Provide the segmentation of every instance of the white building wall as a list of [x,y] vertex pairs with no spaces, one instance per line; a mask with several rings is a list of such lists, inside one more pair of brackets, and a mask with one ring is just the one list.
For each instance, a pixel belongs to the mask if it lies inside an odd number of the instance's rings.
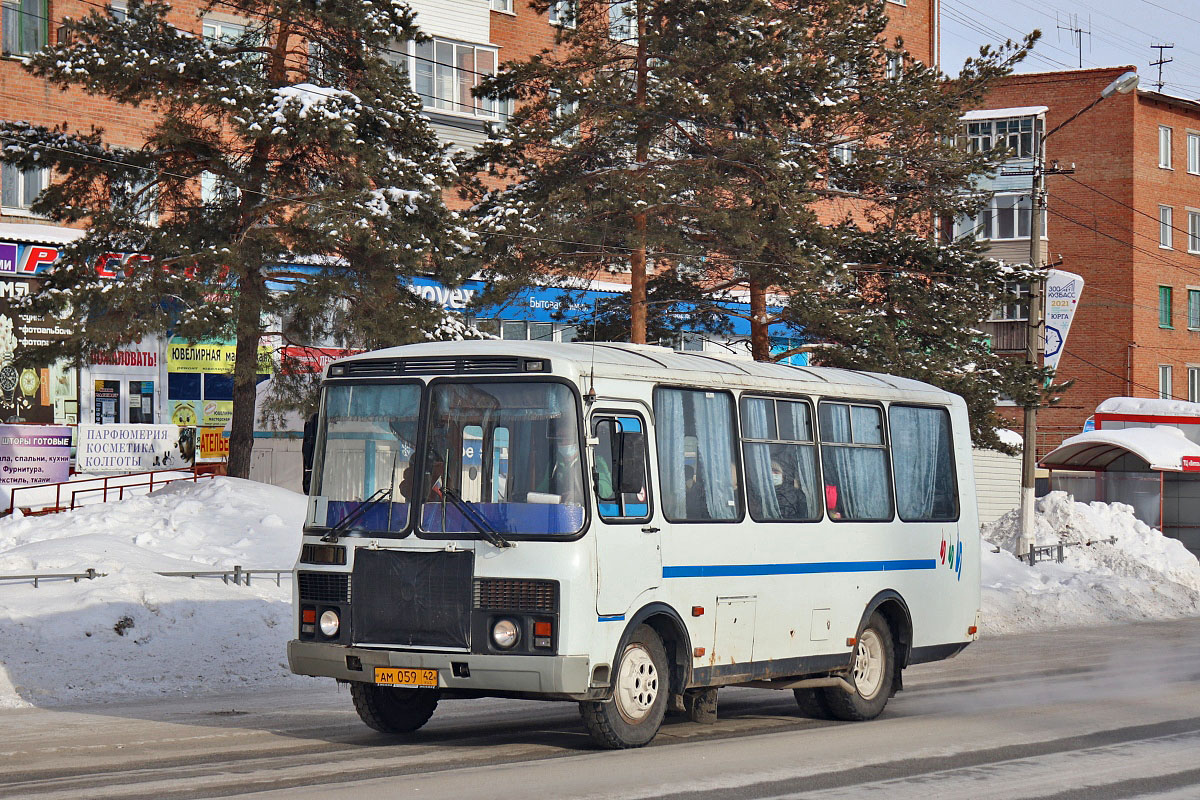
[[994,451],[975,449],[973,455],[976,482],[980,524],[984,524],[995,520],[1019,506],[1020,502],[1020,487],[1022,460],[1020,456],[1009,456]]
[[490,0],[408,0],[410,6],[415,13],[418,25],[423,32],[430,35],[477,44],[488,44],[490,35]]

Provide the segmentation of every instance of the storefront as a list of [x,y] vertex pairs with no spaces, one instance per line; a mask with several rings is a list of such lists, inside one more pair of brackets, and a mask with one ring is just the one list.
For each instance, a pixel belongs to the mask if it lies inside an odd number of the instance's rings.
[[86,421],[97,424],[132,423],[153,424],[165,421],[163,406],[162,343],[158,337],[147,337],[138,343],[112,351],[95,350],[89,356],[90,365],[80,371],[80,397]]

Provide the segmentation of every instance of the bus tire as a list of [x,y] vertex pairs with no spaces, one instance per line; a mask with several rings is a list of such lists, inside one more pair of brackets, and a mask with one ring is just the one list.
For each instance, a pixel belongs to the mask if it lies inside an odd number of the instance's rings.
[[665,714],[670,692],[669,680],[670,666],[661,637],[648,625],[640,625],[633,631],[616,665],[612,699],[605,702],[585,701],[580,703],[581,717],[592,739],[605,749],[624,749],[644,746],[652,740],[661,726]]
[[420,728],[432,717],[439,700],[439,692],[435,689],[414,689],[383,687],[363,682],[350,682],[350,689],[356,711],[365,724],[377,731],[390,734],[410,733]]
[[862,721],[873,719],[881,713],[891,695],[895,672],[895,647],[890,627],[882,615],[877,612],[872,615],[858,636],[848,679],[857,689],[852,693],[840,688],[820,689],[824,703],[835,720]]
[[834,718],[824,700],[824,693],[818,689],[808,689],[800,688],[793,691],[801,715],[815,720],[830,720]]

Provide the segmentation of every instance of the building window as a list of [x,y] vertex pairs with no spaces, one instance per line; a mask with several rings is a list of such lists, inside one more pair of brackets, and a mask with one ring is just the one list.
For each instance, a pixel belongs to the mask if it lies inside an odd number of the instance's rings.
[[967,147],[972,152],[986,152],[995,146],[1004,147],[1012,151],[1012,158],[1026,158],[1034,156],[1035,135],[1040,129],[1040,124],[1036,117],[1031,116],[972,122],[967,123]]
[[204,38],[210,41],[229,43],[237,42],[245,33],[246,28],[245,24],[236,24],[208,18],[203,20],[202,31]]
[[[955,222],[955,239],[971,235],[980,240],[1029,239],[1032,216],[1032,202],[1029,194],[999,194],[994,196],[987,207],[983,209],[974,217],[960,217]],[[1042,236],[1046,235],[1043,227]]]
[[1188,398],[1189,402],[1200,402],[1200,367],[1188,367]]
[[[413,86],[426,108],[484,117],[506,119],[511,115],[512,99],[500,101],[493,98],[476,98],[471,94],[483,76],[493,75],[496,70],[496,53],[494,49],[440,39],[431,40],[415,44],[409,74],[413,76]],[[399,59],[405,59],[404,54],[400,54]]]
[[1189,132],[1187,135],[1187,171],[1191,174],[1200,174],[1200,133]]
[[1188,251],[1192,253],[1200,253],[1200,212],[1192,211],[1188,211]]
[[1172,169],[1172,128],[1165,126],[1159,126],[1159,168]]
[[124,23],[127,17],[128,7],[127,0],[118,0],[109,3],[109,13],[113,20],[119,23]]
[[1192,330],[1200,330],[1200,290],[1194,289],[1188,289],[1188,328]]
[[515,13],[513,7],[513,0],[492,0],[491,4],[492,10],[507,13]]
[[1162,328],[1172,328],[1172,297],[1173,291],[1171,286],[1159,286],[1159,326]]
[[892,80],[899,78],[902,73],[902,56],[898,53],[889,53],[887,57],[885,68],[885,78]]
[[27,211],[47,184],[48,171],[43,169],[20,170],[15,165],[4,164],[0,170],[0,205],[9,209],[21,209]]
[[153,177],[143,180],[133,181],[129,180],[114,182],[109,190],[114,207],[126,206],[137,221],[145,225],[154,226],[158,225],[157,198],[157,186]]
[[829,167],[831,175],[828,180],[828,189],[838,191],[852,191],[853,189],[838,181],[833,173],[840,171],[837,167],[848,165],[855,161],[855,145],[851,143],[843,143],[831,147],[829,151]]
[[1014,281],[1006,282],[1005,289],[1006,293],[1012,297],[1010,301],[1003,304],[992,314],[989,321],[996,322],[1016,322],[1028,320],[1028,306],[1030,291],[1029,284]]
[[578,100],[565,101],[561,99],[561,93],[557,90],[551,89],[550,94],[555,103],[552,114],[555,121],[575,118],[575,124],[563,129],[551,142],[556,146],[562,148],[568,148],[579,141],[581,131],[577,117],[579,109]]
[[635,46],[638,36],[636,0],[613,0],[609,8],[610,23],[609,28],[609,35],[612,40]]
[[576,0],[556,0],[550,4],[548,11],[548,20],[550,24],[572,29],[576,27],[577,9],[577,4]]
[[2,4],[3,50],[4,55],[23,54],[31,54],[46,46],[48,39],[48,0],[8,0]]
[[1159,399],[1173,399],[1172,387],[1173,367],[1170,365],[1160,365],[1159,370]]
[[1160,247],[1166,249],[1172,249],[1173,245],[1173,209],[1169,206],[1160,206]]

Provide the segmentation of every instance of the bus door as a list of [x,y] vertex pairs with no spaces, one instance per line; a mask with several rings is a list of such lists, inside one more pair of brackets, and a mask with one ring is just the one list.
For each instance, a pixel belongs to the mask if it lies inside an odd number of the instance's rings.
[[647,424],[643,415],[631,403],[624,408],[614,407],[596,410],[591,416],[590,433],[594,438],[591,477],[598,525],[594,526],[597,552],[597,612],[599,616],[624,614],[641,593],[659,586],[662,574],[659,528],[654,524],[654,507],[649,477]]

